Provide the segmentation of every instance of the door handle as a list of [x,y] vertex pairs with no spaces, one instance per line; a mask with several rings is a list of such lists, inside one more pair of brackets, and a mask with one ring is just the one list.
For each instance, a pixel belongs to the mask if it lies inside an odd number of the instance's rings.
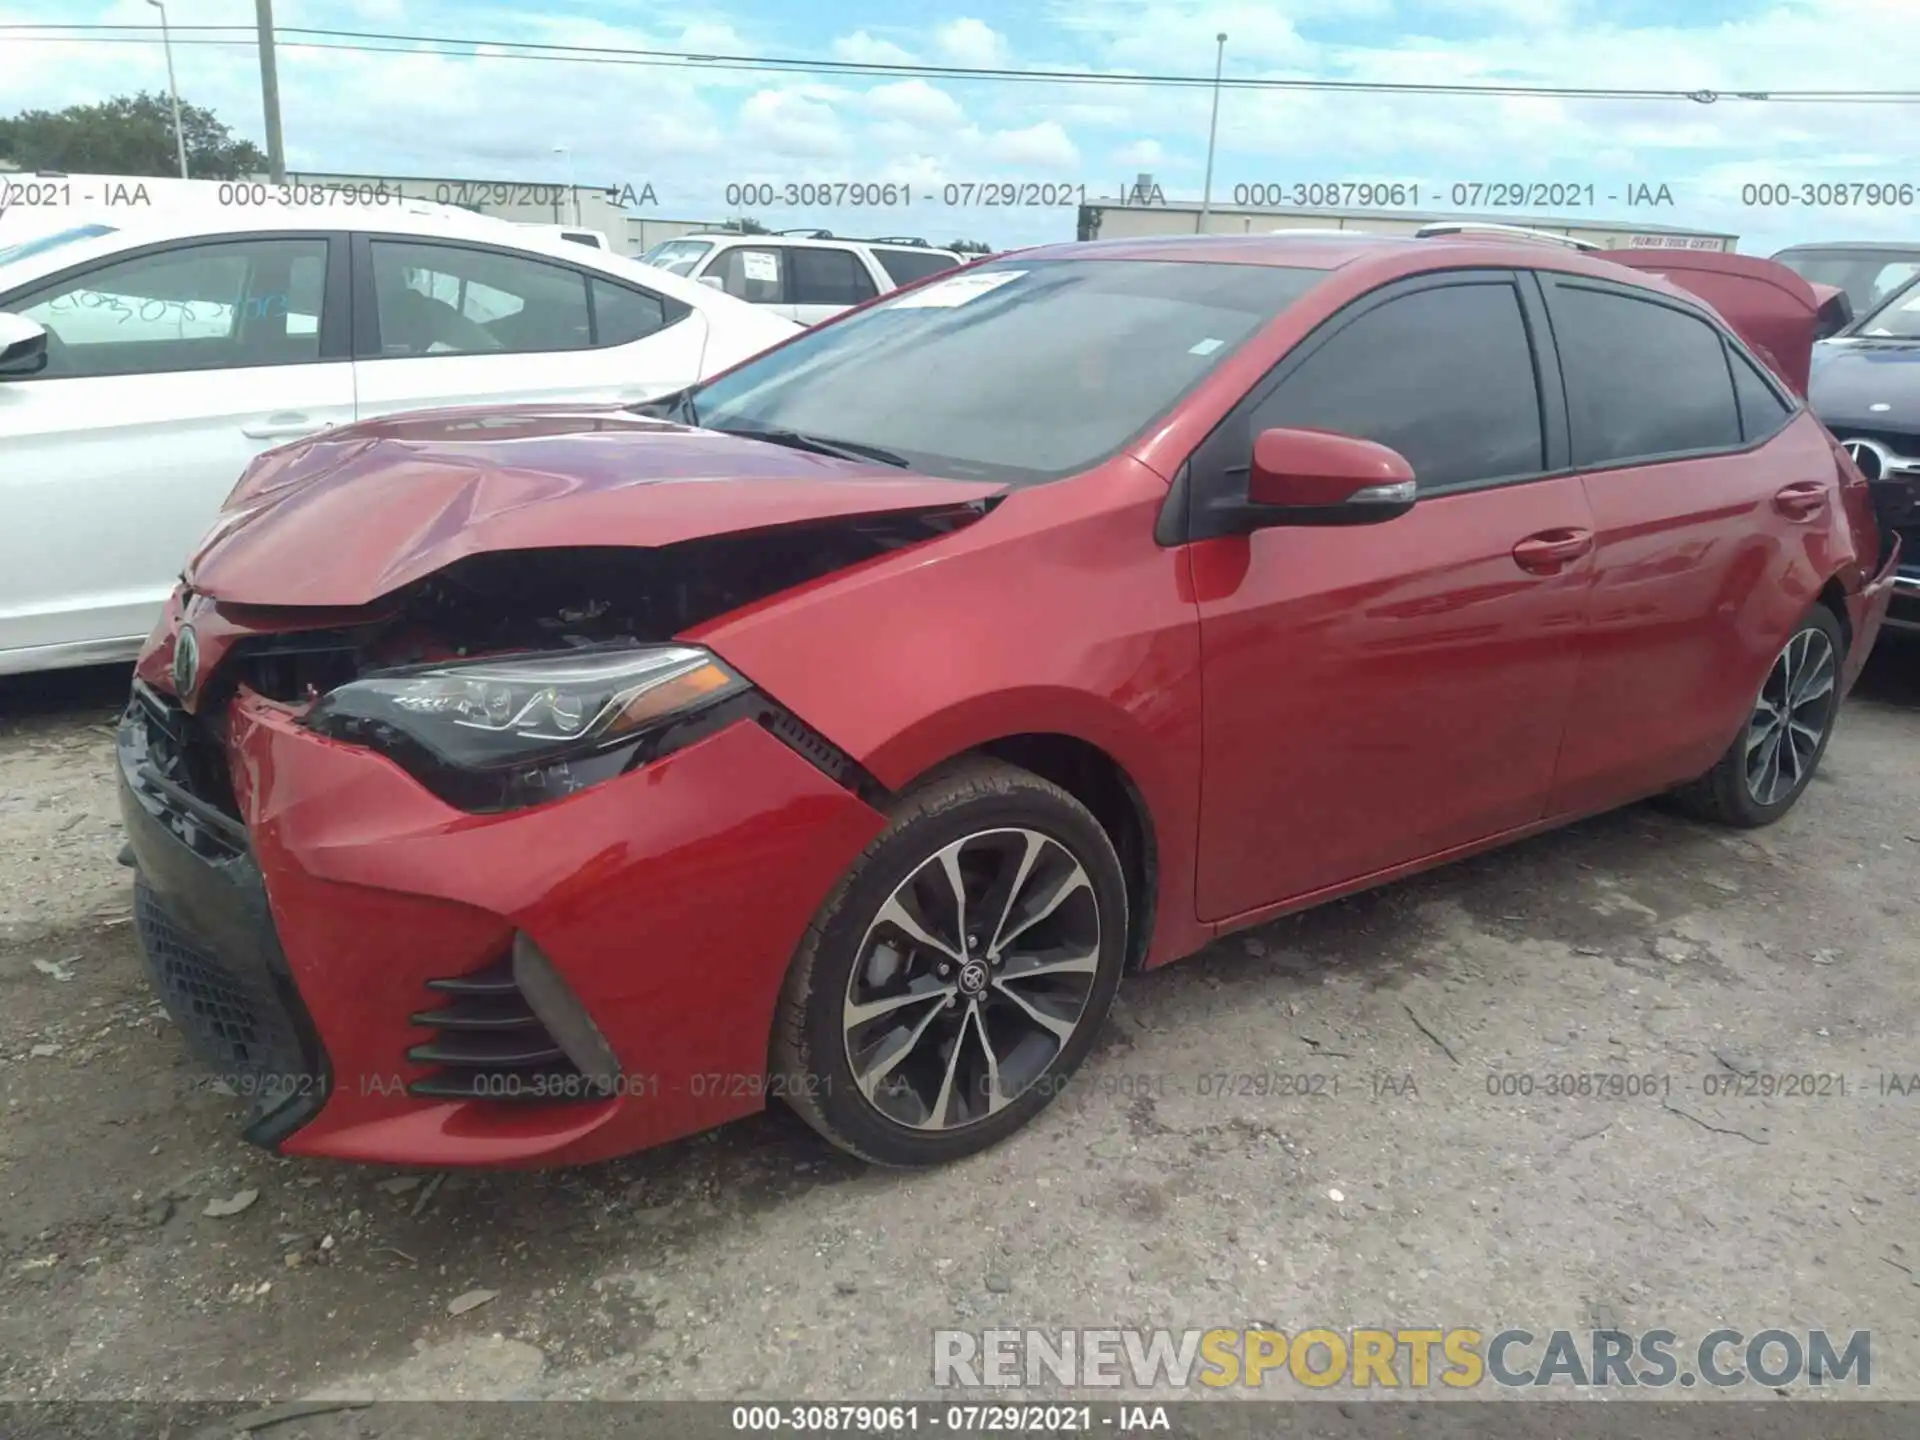
[[330,422],[319,422],[300,412],[277,412],[241,425],[241,433],[249,438],[262,439],[293,438],[311,434],[330,427]]
[[1773,503],[1775,510],[1791,519],[1801,520],[1810,518],[1824,508],[1827,499],[1825,482],[1803,481],[1787,485],[1774,494]]
[[1592,531],[1568,527],[1541,531],[1523,538],[1514,545],[1511,553],[1516,564],[1530,573],[1549,575],[1557,573],[1567,565],[1591,552],[1594,544]]

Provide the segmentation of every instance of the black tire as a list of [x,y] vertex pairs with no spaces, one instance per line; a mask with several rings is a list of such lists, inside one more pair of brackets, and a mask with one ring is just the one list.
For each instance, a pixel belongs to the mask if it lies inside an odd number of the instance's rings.
[[[1715,766],[1699,779],[1673,793],[1680,807],[1698,818],[1738,828],[1756,828],[1774,823],[1792,808],[1816,772],[1835,727],[1840,702],[1840,671],[1845,652],[1844,636],[1836,618],[1826,606],[1815,604],[1788,638],[1768,672],[1748,720]],[[1798,647],[1824,653],[1832,682],[1823,694],[1796,707],[1795,718],[1810,725],[1818,715],[1819,736],[1809,750],[1784,752],[1796,761],[1791,781],[1774,792],[1750,779],[1748,753],[1758,725],[1763,725],[1762,701],[1772,704],[1782,700],[1783,662]],[[1755,750],[1756,759],[1767,755],[1764,738]],[[1775,750],[1789,738],[1775,734]]]
[[[1062,1088],[1096,1041],[1118,984],[1127,951],[1128,907],[1124,876],[1110,837],[1078,800],[1050,781],[1006,763],[976,758],[937,773],[897,799],[885,830],[863,851],[820,909],[794,957],[782,990],[771,1054],[775,1091],[824,1138],[871,1163],[905,1167],[941,1164],[992,1146],[1029,1122]],[[1065,898],[1038,920],[1006,926],[1010,934],[1067,933],[1077,936],[1056,953],[1098,956],[1070,975],[1029,975],[1023,982],[1018,966],[1036,964],[1042,970],[1055,964],[1007,955],[987,960],[988,948],[965,944],[980,922],[948,928],[908,884],[927,884],[928,868],[949,848],[977,873],[960,886],[962,901],[1002,917],[997,932],[1027,892],[1014,883],[1024,877],[1030,886],[1055,883]],[[942,963],[951,969],[954,997],[848,1029],[857,966],[862,994],[870,992],[877,971],[894,994],[880,1004],[935,984]],[[958,1072],[984,1067],[989,1030],[1020,1036],[1012,1056],[998,1057],[992,1075],[1009,1089],[1016,1071],[1000,1074],[1000,1058],[1041,1065],[1021,1089],[997,1109],[984,1100],[987,1079],[967,1086]],[[924,1062],[957,1077],[933,1089],[957,1123],[916,1129],[893,1112],[910,1111],[925,1095],[915,1093],[909,1073],[932,1078]],[[907,933],[881,915],[902,890],[929,935],[958,928],[959,954],[899,939]],[[872,1100],[862,1090],[850,1051],[879,1035],[862,1057],[907,1051]],[[1056,1025],[1056,1011],[1082,1007],[1065,1039],[1026,1018],[1034,1013],[1031,1004],[1015,1008],[1003,982],[1020,982],[1017,993],[1038,998]],[[899,1043],[924,1018],[932,1052]],[[955,1026],[965,1046],[941,1051],[939,1037]],[[1024,869],[1013,849],[1036,856]],[[1069,862],[1077,863],[1087,883],[1077,883]],[[1008,886],[1004,907],[993,882]],[[1043,908],[1045,893],[1022,914]],[[1050,1060],[1040,1061],[1048,1045],[1058,1046]],[[1097,938],[1086,930],[1089,905]]]

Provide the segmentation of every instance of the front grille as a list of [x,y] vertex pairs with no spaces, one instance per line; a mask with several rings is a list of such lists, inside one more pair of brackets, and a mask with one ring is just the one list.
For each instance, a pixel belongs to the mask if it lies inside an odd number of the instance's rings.
[[438,1068],[407,1086],[412,1095],[442,1099],[547,1102],[604,1098],[599,1088],[572,1062],[533,1011],[513,978],[511,959],[505,958],[486,969],[462,976],[428,980],[433,1006],[411,1015],[412,1023],[435,1031],[431,1039],[407,1049],[407,1060]]
[[250,1102],[249,1124],[299,1097],[313,1097],[324,1082],[306,1060],[296,1021],[265,967],[250,971],[224,965],[174,921],[143,879],[135,886],[135,920],[144,958],[157,994],[198,1058],[235,1093]]

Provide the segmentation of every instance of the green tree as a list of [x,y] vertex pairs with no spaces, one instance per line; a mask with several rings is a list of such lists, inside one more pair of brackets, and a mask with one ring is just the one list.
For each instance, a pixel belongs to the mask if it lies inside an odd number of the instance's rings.
[[[178,163],[171,105],[168,96],[143,92],[89,105],[74,105],[60,111],[28,110],[0,119],[0,154],[22,170],[150,176],[178,176]],[[268,158],[250,140],[235,138],[210,110],[182,103],[180,120],[192,178],[232,179],[265,172]]]
[[749,217],[739,217],[725,222],[721,229],[744,234],[764,235],[772,232],[760,222]]
[[993,247],[984,242],[975,240],[955,240],[947,248],[958,253],[986,254],[992,253]]

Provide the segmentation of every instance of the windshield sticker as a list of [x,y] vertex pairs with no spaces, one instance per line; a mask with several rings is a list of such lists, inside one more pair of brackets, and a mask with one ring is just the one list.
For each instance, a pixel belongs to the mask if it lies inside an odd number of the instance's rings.
[[1191,347],[1188,353],[1198,356],[1204,356],[1209,355],[1220,348],[1225,342],[1216,338],[1205,338]]
[[749,281],[777,283],[779,279],[777,255],[768,252],[748,250],[742,256],[744,278]]
[[990,292],[1028,273],[1022,270],[967,273],[939,281],[903,296],[892,302],[889,308],[953,308]]

